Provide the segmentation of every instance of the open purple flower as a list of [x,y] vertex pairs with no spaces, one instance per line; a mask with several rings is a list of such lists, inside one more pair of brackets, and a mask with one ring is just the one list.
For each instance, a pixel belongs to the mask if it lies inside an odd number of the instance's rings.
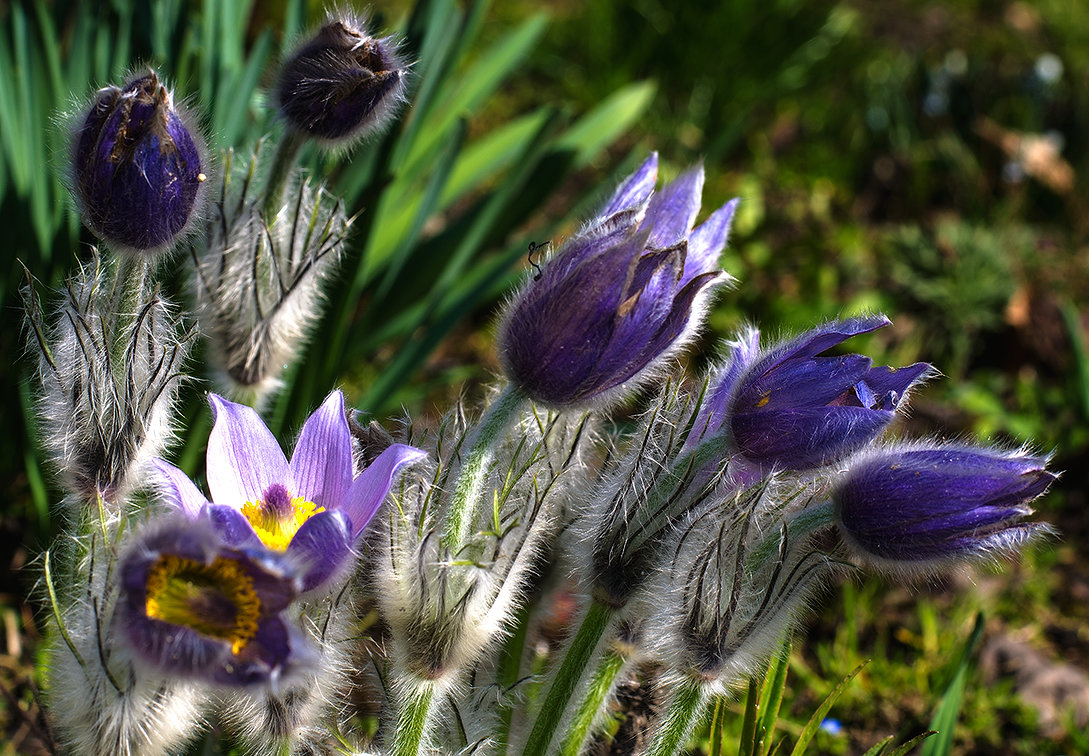
[[865,457],[851,467],[835,487],[832,496],[836,521],[848,544],[865,559],[881,566],[897,568],[1010,550],[1034,535],[1048,530],[1046,525],[1020,522],[1033,511],[1027,504],[1043,494],[1057,476],[1045,469],[1047,459],[1021,452],[1007,452],[951,444],[914,446],[887,450]]
[[324,584],[346,566],[353,545],[385,499],[400,468],[426,455],[423,451],[403,444],[392,444],[354,479],[351,436],[345,415],[343,395],[337,390],[306,420],[289,463],[269,429],[252,408],[210,394],[215,420],[207,451],[207,477],[213,503],[207,501],[188,477],[173,465],[156,459],[163,495],[192,517],[208,517],[228,544],[240,546],[262,545],[285,554],[303,568],[302,587],[307,592]]
[[653,155],[618,188],[599,216],[552,257],[538,278],[528,283],[509,307],[499,329],[499,354],[505,371],[514,384],[534,400],[558,408],[604,402],[650,376],[656,366],[682,346],[697,329],[707,290],[728,277],[718,267],[718,256],[725,245],[737,201],[729,202],[692,230],[701,202],[703,172],[701,167],[683,174],[656,195],[657,155]]
[[108,242],[129,249],[150,250],[168,245],[185,228],[193,215],[199,187],[205,179],[202,169],[202,147],[174,106],[171,95],[153,71],[129,80],[123,89],[113,86],[102,88],[76,132],[73,156],[75,184],[85,222],[90,229]]
[[762,470],[779,469],[804,470],[818,467],[853,451],[875,438],[893,419],[909,388],[932,372],[927,362],[900,368],[872,366],[870,359],[861,355],[820,356],[823,352],[858,334],[867,333],[890,324],[886,317],[879,315],[830,322],[761,353],[758,349],[758,332],[750,331],[738,343],[732,358],[710,391],[689,439],[690,443],[727,428],[734,446],[747,462]]
[[119,634],[126,640],[134,659],[171,676],[194,677],[225,685],[276,684],[280,679],[308,663],[313,654],[300,631],[280,615],[297,596],[299,588],[297,574],[287,558],[263,548],[249,549],[227,546],[208,523],[172,515],[138,536],[120,563],[119,579],[121,592],[116,619]]

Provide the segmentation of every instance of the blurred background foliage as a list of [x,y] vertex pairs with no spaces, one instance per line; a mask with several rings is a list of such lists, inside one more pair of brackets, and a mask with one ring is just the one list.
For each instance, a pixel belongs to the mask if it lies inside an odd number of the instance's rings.
[[[559,240],[590,212],[614,178],[650,149],[659,150],[667,177],[702,159],[707,169],[706,207],[743,197],[725,267],[739,282],[719,299],[694,367],[714,359],[718,341],[751,320],[772,334],[863,310],[884,310],[896,324],[851,346],[888,365],[930,360],[944,375],[916,395],[904,433],[982,439],[1052,451],[1063,476],[1041,512],[1063,535],[998,575],[944,581],[909,591],[877,581],[845,586],[795,648],[779,731],[794,737],[828,691],[866,657],[873,659],[845,691],[812,747],[819,753],[862,753],[887,734],[910,739],[930,723],[979,610],[987,613],[979,664],[970,669],[954,753],[1089,753],[1089,557],[1078,547],[1089,540],[1089,190],[1089,4],[1073,0],[698,0],[442,2],[395,0],[369,9],[376,26],[397,32],[416,61],[411,105],[395,128],[341,160],[307,152],[302,159],[359,213],[350,253],[314,344],[272,411],[272,424],[288,433],[332,384],[344,385],[354,405],[382,417],[428,415],[464,394],[472,405],[496,368],[489,331],[498,303],[522,273],[530,241]],[[4,325],[0,335],[0,471],[0,558],[11,570],[0,587],[6,639],[0,682],[13,693],[0,704],[12,744],[26,740],[28,724],[15,709],[35,707],[23,680],[32,658],[34,622],[24,598],[36,575],[29,563],[51,537],[49,477],[34,453],[18,291],[28,269],[46,286],[57,286],[91,241],[70,209],[64,184],[66,119],[91,93],[142,63],[159,67],[198,118],[214,148],[252,149],[275,122],[264,89],[279,53],[322,15],[320,2],[75,1],[0,2],[0,291]],[[1000,644],[1013,643],[1049,669],[1070,666],[1067,690],[1032,690]],[[208,417],[195,382],[188,402],[189,444],[177,452],[184,466],[199,464]]]

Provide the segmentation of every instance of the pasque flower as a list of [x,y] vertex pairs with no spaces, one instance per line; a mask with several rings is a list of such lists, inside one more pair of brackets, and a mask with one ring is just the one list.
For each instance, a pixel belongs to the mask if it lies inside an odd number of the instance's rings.
[[167,245],[184,229],[193,215],[199,188],[205,177],[202,171],[202,145],[174,106],[171,94],[151,70],[132,79],[122,88],[111,86],[99,90],[94,103],[76,130],[73,156],[75,184],[84,220],[89,228],[108,242],[123,248],[150,250]]
[[292,55],[283,66],[277,86],[278,97],[283,115],[293,127],[313,138],[330,141],[346,140],[378,127],[403,95],[406,68],[391,39],[370,37],[360,20],[347,17],[334,17]]
[[697,329],[707,290],[728,278],[718,267],[718,256],[725,245],[737,200],[728,203],[692,230],[701,202],[703,168],[689,170],[656,194],[657,156],[653,154],[636,172],[621,184],[597,218],[562,248],[511,303],[499,329],[499,353],[505,371],[514,384],[534,400],[555,407],[569,407],[603,402],[649,377],[664,360],[682,346]]
[[886,316],[874,315],[829,322],[761,353],[758,347],[758,332],[750,331],[738,341],[731,359],[712,388],[692,432],[690,443],[726,428],[736,449],[750,463],[764,470],[777,469],[805,470],[819,466],[854,451],[877,436],[892,421],[909,388],[932,372],[927,362],[899,368],[873,366],[870,359],[861,355],[820,356],[824,352],[855,335],[870,332],[890,324]]
[[119,631],[128,643],[135,659],[171,676],[199,678],[225,685],[273,684],[311,654],[301,633],[280,615],[295,598],[299,589],[298,579],[288,559],[264,548],[236,548],[226,545],[208,523],[172,515],[140,535],[121,561],[119,576],[121,596],[116,617]]
[[191,517],[209,519],[227,543],[241,547],[263,546],[284,553],[302,569],[302,589],[309,592],[325,583],[347,565],[353,545],[387,496],[400,468],[426,455],[421,450],[402,444],[392,444],[354,479],[351,436],[345,414],[343,395],[337,390],[306,420],[289,463],[271,432],[252,408],[209,395],[216,419],[208,443],[207,478],[213,501],[209,502],[183,472],[160,459],[155,462],[164,496]]
[[1010,452],[952,444],[920,444],[874,452],[851,465],[832,493],[836,521],[851,550],[879,566],[904,568],[1010,550],[1035,534],[1048,531],[1046,525],[1020,522],[1033,511],[1028,504],[1044,493],[1057,476],[1045,469],[1047,459],[1020,451]]

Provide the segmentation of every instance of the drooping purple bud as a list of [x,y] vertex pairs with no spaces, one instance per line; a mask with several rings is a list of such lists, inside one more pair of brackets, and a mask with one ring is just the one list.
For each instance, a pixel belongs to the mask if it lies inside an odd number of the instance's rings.
[[508,308],[499,330],[499,355],[508,378],[535,401],[562,409],[607,402],[618,394],[647,380],[661,363],[683,346],[697,330],[708,290],[728,278],[718,267],[718,256],[725,245],[737,200],[720,208],[694,231],[693,226],[701,201],[703,170],[697,168],[679,177],[654,196],[653,190],[657,175],[657,155],[652,155],[632,176],[625,180],[606,204],[604,212],[560,250],[536,279],[530,281]]
[[1049,531],[1046,525],[1020,522],[1033,511],[1028,504],[1044,493],[1057,476],[1045,469],[1047,459],[1022,452],[1012,452],[950,444],[914,446],[887,450],[864,458],[843,476],[832,493],[836,521],[849,546],[864,559],[881,567],[904,570],[955,559],[989,556],[1001,552],[1009,552],[1033,536]]
[[173,104],[171,95],[152,70],[129,81],[123,88],[112,86],[102,89],[75,134],[73,160],[75,185],[85,224],[96,234],[112,245],[135,250],[152,250],[166,246],[182,232],[193,216],[200,186],[206,177],[202,171],[202,146]]
[[877,315],[827,323],[761,353],[757,352],[755,331],[739,342],[733,358],[705,402],[705,408],[693,429],[693,441],[727,427],[735,448],[747,462],[765,472],[773,469],[806,470],[821,466],[854,451],[880,434],[892,421],[908,390],[931,372],[930,364],[918,363],[903,368],[875,367],[862,355],[818,356],[854,335],[870,332],[891,323],[885,316]]
[[332,19],[294,53],[283,66],[277,86],[277,93],[282,113],[294,128],[315,139],[342,142],[379,127],[403,96],[406,68],[391,39],[370,37],[359,19],[337,17]]

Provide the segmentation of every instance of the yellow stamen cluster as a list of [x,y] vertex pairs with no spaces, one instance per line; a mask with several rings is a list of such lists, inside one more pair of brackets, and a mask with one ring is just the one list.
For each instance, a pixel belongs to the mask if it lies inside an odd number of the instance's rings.
[[291,512],[285,516],[280,516],[260,501],[245,503],[240,511],[245,516],[264,545],[275,551],[285,551],[299,528],[311,517],[325,510],[302,497],[295,496],[290,498]]
[[149,571],[147,582],[146,616],[188,628],[208,637],[230,642],[233,654],[238,654],[256,634],[261,607],[252,579],[236,560],[221,557],[208,564],[174,555],[161,555]]

